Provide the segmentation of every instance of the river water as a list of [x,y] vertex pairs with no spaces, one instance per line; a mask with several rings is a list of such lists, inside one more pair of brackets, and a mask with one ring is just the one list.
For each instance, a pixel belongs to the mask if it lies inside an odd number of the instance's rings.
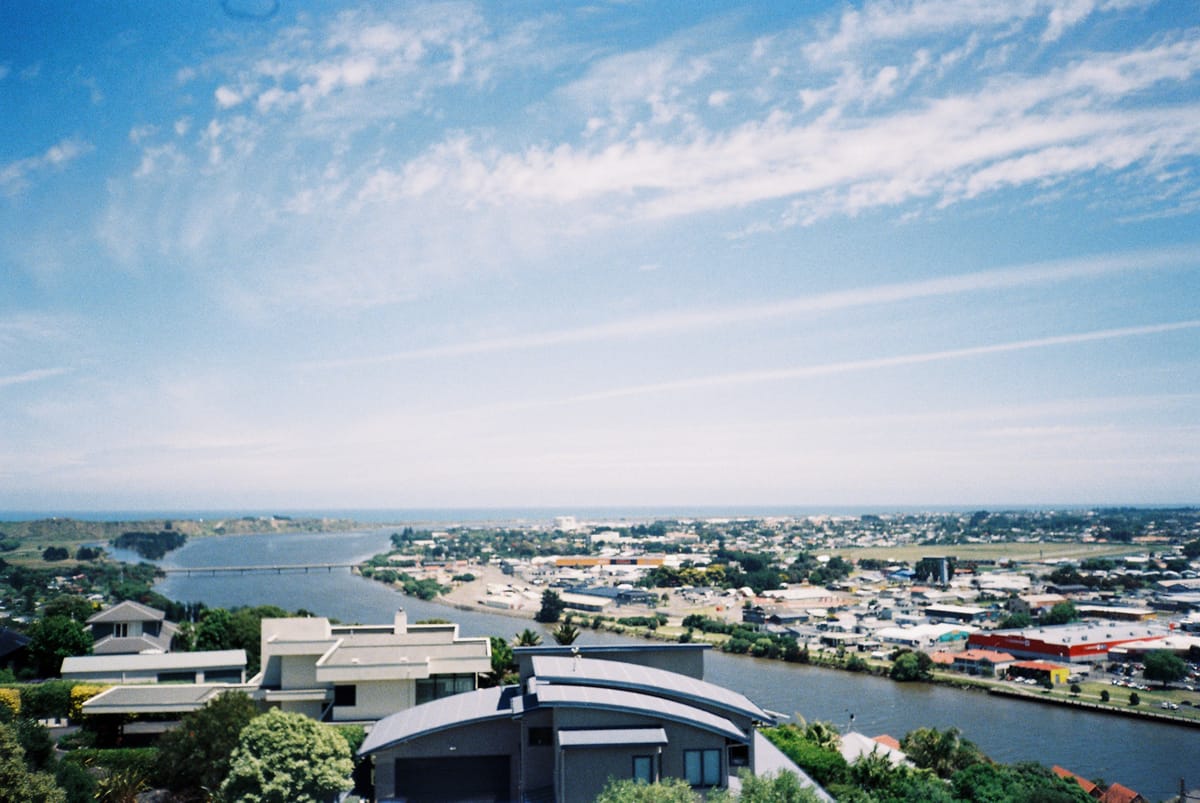
[[[1164,800],[1177,794],[1180,776],[1185,776],[1190,787],[1200,786],[1200,730],[1014,700],[923,684],[901,684],[882,678],[711,652],[706,656],[706,679],[742,693],[769,710],[813,720],[824,720],[871,735],[887,733],[899,738],[916,727],[956,727],[994,759],[1007,763],[1026,760],[1062,765],[1083,776],[1121,782],[1151,800]],[[272,604],[291,611],[302,608],[346,622],[389,623],[396,608],[404,607],[411,621],[438,617],[459,622],[461,634],[510,636],[535,623],[497,614],[459,610],[413,598],[344,570],[303,573],[192,576],[171,574],[155,590],[178,601],[201,601],[212,607]],[[388,548],[391,529],[332,534],[295,534],[195,538],[160,562],[165,569],[231,565],[271,565],[359,561]],[[627,641],[624,637],[584,630],[578,644]],[[114,550],[117,559],[136,561],[137,556]]]

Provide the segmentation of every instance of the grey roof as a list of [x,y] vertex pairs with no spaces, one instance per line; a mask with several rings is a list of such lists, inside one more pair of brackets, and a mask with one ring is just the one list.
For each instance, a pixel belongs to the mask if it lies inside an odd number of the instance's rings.
[[709,708],[715,708],[763,722],[774,724],[774,718],[743,695],[717,685],[681,674],[626,662],[542,655],[532,656],[533,673],[541,683],[600,686],[646,692],[662,697],[668,697]]
[[165,612],[130,600],[126,600],[93,615],[87,620],[88,624],[97,623],[143,621],[159,621],[165,619]]
[[656,696],[625,690],[587,686],[545,684],[531,682],[531,688],[536,687],[535,694],[539,706],[591,708],[621,711],[658,719],[664,719],[682,723],[721,734],[744,743],[747,739],[747,734],[725,718],[693,706]]
[[143,672],[236,667],[245,667],[247,660],[245,650],[233,650],[167,653],[129,654],[78,656],[64,657],[61,669],[62,674],[85,672]]
[[185,713],[197,710],[222,693],[228,691],[247,691],[246,687],[217,684],[182,684],[178,685],[143,685],[115,686],[83,703],[82,710],[87,714],[118,713]]
[[484,720],[511,717],[513,713],[512,700],[521,694],[518,686],[507,686],[484,689],[457,694],[400,711],[381,720],[373,727],[359,750],[359,755],[365,755],[396,743],[405,741],[436,731]]
[[560,730],[558,734],[559,745],[563,747],[598,747],[628,745],[661,745],[669,743],[664,728],[621,728],[619,729],[596,729]]

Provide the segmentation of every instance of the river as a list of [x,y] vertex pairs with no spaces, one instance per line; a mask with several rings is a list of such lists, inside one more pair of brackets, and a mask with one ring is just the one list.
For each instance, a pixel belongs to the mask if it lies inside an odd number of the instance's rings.
[[[916,727],[957,727],[994,759],[1005,763],[1029,760],[1062,765],[1083,776],[1121,782],[1151,800],[1164,800],[1177,794],[1180,775],[1186,775],[1190,787],[1200,786],[1200,731],[1179,726],[1092,713],[1061,706],[1040,705],[925,684],[899,684],[883,678],[710,652],[706,659],[706,679],[743,693],[767,709],[809,720],[825,720],[872,735],[887,733],[899,738]],[[170,574],[155,590],[178,601],[201,601],[212,607],[273,604],[291,611],[302,608],[346,622],[385,623],[402,606],[412,621],[440,617],[458,622],[463,635],[512,635],[534,624],[528,620],[489,613],[462,611],[412,598],[343,570],[298,574],[196,575]],[[359,561],[388,548],[391,529],[332,534],[282,534],[196,538],[158,563],[166,569],[228,565],[269,565]],[[583,630],[579,644],[629,640],[619,636]],[[137,562],[136,555],[113,550],[113,557]]]

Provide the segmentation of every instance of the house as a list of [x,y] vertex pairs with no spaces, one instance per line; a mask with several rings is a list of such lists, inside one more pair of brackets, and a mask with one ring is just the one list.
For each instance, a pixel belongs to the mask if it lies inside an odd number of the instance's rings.
[[132,654],[152,652],[165,653],[170,651],[172,638],[179,628],[165,619],[165,612],[130,600],[126,600],[94,614],[86,622],[93,636],[92,655]]
[[1168,635],[1168,629],[1147,623],[1091,622],[1065,625],[977,632],[970,636],[968,647],[1000,650],[1021,658],[1065,661],[1074,663],[1099,662],[1106,660],[1110,650],[1119,645],[1141,641],[1161,640]]
[[515,650],[521,669],[521,685],[479,690],[403,710],[379,722],[364,741],[359,754],[374,758],[377,801],[553,800],[569,803],[594,800],[610,779],[631,778],[649,782],[680,777],[698,790],[736,787],[736,772],[743,768],[758,775],[788,768],[813,784],[757,731],[758,724],[774,724],[774,717],[740,694],[704,681],[689,669],[705,645],[665,645],[614,650],[535,648]]
[[1104,792],[1098,799],[1102,803],[1148,803],[1144,797],[1135,791],[1118,783],[1113,783],[1108,785]]
[[189,684],[222,683],[244,683],[247,658],[244,649],[230,650],[165,653],[116,654],[64,657],[61,666],[62,679],[110,684],[185,683]]
[[1103,793],[1100,787],[1091,781],[1068,770],[1058,765],[1054,765],[1051,770],[1058,776],[1062,778],[1075,781],[1083,790],[1087,795],[1093,798],[1099,798]]
[[869,755],[885,756],[893,767],[905,764],[912,765],[906,755],[900,748],[898,742],[891,737],[870,737],[858,732],[852,731],[842,735],[839,751],[848,764],[852,764],[856,761]]
[[1015,660],[1014,656],[1008,653],[989,650],[969,649],[953,655],[952,668],[956,671],[977,675],[981,675],[990,677],[1002,674]]
[[406,614],[400,609],[390,625],[333,625],[326,617],[262,619],[260,692],[267,704],[329,722],[374,721],[400,709],[477,688],[477,674],[491,671],[491,646],[488,637],[459,637],[457,624],[408,624]]

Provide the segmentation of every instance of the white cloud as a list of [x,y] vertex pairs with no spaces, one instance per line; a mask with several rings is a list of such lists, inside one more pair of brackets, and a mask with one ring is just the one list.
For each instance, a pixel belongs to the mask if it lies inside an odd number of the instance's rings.
[[17,374],[5,375],[0,375],[0,388],[9,387],[14,385],[31,383],[40,381],[62,375],[66,373],[68,369],[62,368],[46,368],[44,369],[35,369],[22,372]]
[[1200,329],[1200,319],[1143,326],[1126,327],[987,345],[937,351],[771,370],[747,371],[612,389],[570,397],[569,402],[590,402],[624,397],[694,390],[733,385],[742,385],[794,380],[915,365],[1083,343],[1163,334]]
[[223,85],[217,88],[214,93],[214,98],[219,108],[226,109],[239,105],[244,99],[242,95],[227,86]]
[[62,169],[71,162],[90,152],[94,148],[91,144],[83,140],[75,138],[67,138],[49,147],[43,154],[18,160],[0,165],[0,192],[13,197],[25,190],[30,184],[31,176],[49,169]]

